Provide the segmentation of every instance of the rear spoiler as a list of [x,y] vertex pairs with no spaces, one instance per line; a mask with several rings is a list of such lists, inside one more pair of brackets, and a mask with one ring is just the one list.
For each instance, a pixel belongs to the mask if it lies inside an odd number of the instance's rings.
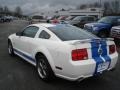
[[103,41],[114,41],[114,39],[112,38],[98,38],[94,39],[88,39],[82,40],[78,40],[72,43],[73,45],[83,43],[81,44],[86,43],[96,42]]

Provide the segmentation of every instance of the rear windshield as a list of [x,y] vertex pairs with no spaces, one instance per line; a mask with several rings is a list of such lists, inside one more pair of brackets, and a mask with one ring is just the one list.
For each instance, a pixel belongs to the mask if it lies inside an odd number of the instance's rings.
[[89,39],[93,39],[97,36],[95,36],[81,29],[71,25],[65,24],[59,24],[61,25],[51,26],[53,27],[48,27],[48,29],[49,29],[57,36],[62,40],[64,41],[73,40],[78,40]]

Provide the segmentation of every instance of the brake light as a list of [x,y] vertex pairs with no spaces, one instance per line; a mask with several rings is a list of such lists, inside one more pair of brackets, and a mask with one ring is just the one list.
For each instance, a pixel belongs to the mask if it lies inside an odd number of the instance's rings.
[[115,45],[110,45],[109,48],[109,54],[111,54],[115,53],[116,50]]
[[75,49],[77,50],[73,50],[72,53],[72,60],[75,61],[84,60],[88,59],[88,56],[87,49]]

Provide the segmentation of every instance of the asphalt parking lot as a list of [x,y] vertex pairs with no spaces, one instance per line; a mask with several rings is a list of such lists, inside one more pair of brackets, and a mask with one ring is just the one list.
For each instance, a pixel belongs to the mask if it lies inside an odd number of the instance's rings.
[[14,21],[9,23],[5,23],[1,24],[0,22],[0,90],[120,90],[120,63],[119,59],[115,70],[115,71],[108,72],[103,74],[101,77],[97,78],[90,78],[86,79],[81,82],[72,82],[58,78],[56,78],[53,82],[49,83],[46,83],[41,80],[38,75],[35,68],[30,64],[26,62],[20,58],[16,56],[14,57],[9,56],[7,50],[7,37],[11,34],[23,29],[27,24],[28,26],[28,22],[23,20],[18,20],[20,21]]

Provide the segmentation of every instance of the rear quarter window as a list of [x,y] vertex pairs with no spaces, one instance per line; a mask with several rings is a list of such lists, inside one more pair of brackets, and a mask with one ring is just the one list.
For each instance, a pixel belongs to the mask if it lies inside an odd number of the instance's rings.
[[45,31],[44,30],[40,33],[39,38],[45,39],[49,39],[50,38],[50,34],[49,34]]

